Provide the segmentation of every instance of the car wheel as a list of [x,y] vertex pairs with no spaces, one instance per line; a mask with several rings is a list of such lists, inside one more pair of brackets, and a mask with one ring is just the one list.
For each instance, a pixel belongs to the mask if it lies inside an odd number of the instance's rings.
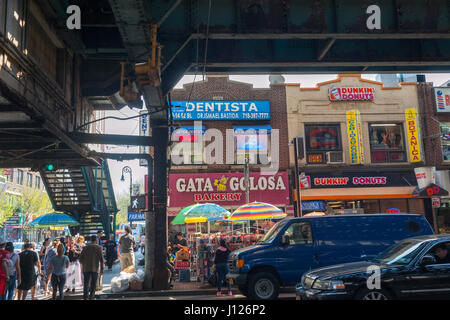
[[238,288],[240,292],[241,293],[245,296],[248,297],[249,295],[248,291],[248,287],[245,285],[241,285],[243,286],[238,286]]
[[260,272],[251,276],[249,283],[248,291],[250,299],[261,300],[272,300],[278,298],[280,284],[278,280],[275,275],[269,272]]
[[386,290],[382,289],[376,290],[370,290],[366,288],[362,289],[363,290],[358,291],[354,298],[357,300],[393,300],[394,298],[390,292]]

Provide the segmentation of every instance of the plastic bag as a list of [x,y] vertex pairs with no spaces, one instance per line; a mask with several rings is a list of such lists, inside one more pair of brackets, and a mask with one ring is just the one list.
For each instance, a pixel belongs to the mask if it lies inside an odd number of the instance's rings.
[[140,269],[137,272],[137,277],[138,281],[142,281],[143,282],[145,278],[145,274],[144,270]]
[[128,290],[129,286],[129,281],[132,275],[132,274],[124,272],[121,272],[119,277],[114,277],[111,281],[111,290],[113,293],[122,292]]

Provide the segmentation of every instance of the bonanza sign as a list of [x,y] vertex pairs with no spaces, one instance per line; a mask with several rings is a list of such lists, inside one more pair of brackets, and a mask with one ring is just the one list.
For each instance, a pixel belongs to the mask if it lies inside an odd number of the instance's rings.
[[418,126],[418,122],[415,108],[411,108],[406,110],[405,110],[407,130],[408,134],[408,141],[410,156],[410,162],[418,162],[422,161],[420,147],[419,131]]
[[331,101],[348,101],[369,100],[374,100],[374,94],[375,88],[361,87],[329,87],[329,97]]
[[348,138],[349,144],[350,164],[364,164],[364,158],[362,142],[362,133],[360,116],[360,112],[357,110],[351,110],[347,112],[347,120]]
[[[169,185],[170,207],[183,207],[197,203],[204,203],[208,202],[226,206],[237,206],[245,204],[245,179],[243,173],[207,173],[203,174],[169,174]],[[250,202],[257,201],[261,201],[276,205],[282,205],[289,204],[289,193],[288,172],[281,172],[271,175],[261,175],[260,173],[252,172],[249,178]]]

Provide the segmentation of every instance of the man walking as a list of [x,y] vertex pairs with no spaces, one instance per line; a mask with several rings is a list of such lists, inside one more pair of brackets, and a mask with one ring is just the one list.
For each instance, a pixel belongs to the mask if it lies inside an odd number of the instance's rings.
[[33,249],[32,243],[28,243],[24,245],[24,251],[19,254],[20,264],[21,278],[21,282],[18,288],[18,300],[25,300],[29,290],[35,286],[36,279],[35,266],[36,266],[40,273],[41,265],[39,260],[38,255]]
[[104,266],[104,262],[102,250],[101,246],[97,244],[97,236],[93,235],[91,237],[91,243],[85,246],[81,253],[79,260],[82,266],[84,278],[83,299],[86,300],[95,300],[95,293],[97,281],[99,274],[103,275]]
[[131,234],[132,231],[130,226],[126,226],[125,229],[126,235],[122,236],[119,241],[119,249],[120,255],[121,269],[122,271],[128,267],[130,266],[134,266],[134,248],[136,248],[136,243],[134,238]]

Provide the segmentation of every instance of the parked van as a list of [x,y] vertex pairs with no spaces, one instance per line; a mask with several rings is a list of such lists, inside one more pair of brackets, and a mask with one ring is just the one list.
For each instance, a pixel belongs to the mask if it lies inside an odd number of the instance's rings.
[[229,257],[229,273],[226,277],[236,284],[242,293],[252,299],[275,299],[278,295],[280,286],[293,286],[300,281],[303,273],[312,269],[343,263],[367,260],[374,258],[377,254],[393,244],[408,237],[433,234],[432,228],[423,216],[412,214],[365,214],[361,215],[322,216],[302,218],[293,218],[285,219],[274,225],[257,245],[233,251]]

